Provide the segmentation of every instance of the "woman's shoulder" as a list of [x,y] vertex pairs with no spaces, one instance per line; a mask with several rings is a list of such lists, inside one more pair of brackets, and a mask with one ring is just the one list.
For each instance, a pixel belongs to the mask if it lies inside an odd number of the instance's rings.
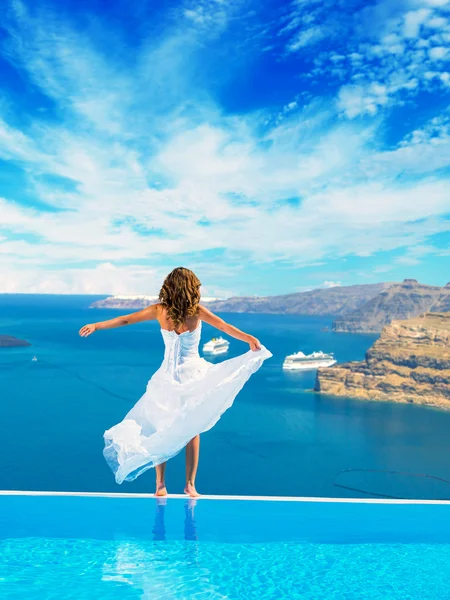
[[203,305],[198,303],[197,310],[196,314],[200,319],[202,315],[204,315],[211,314],[209,310]]
[[199,304],[197,307],[196,317],[198,317],[201,321],[202,317],[203,317],[208,314],[207,311],[209,309],[205,308],[202,304]]
[[156,315],[156,317],[158,320],[165,317],[166,313],[167,312],[165,308],[162,304],[158,302],[150,306],[155,311]]

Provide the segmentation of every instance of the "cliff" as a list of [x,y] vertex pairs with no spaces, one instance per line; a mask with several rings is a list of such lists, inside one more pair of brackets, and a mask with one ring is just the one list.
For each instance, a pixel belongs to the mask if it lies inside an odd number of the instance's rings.
[[30,346],[31,344],[27,341],[20,339],[14,337],[9,335],[1,335],[0,333],[0,348],[3,347],[17,347]]
[[444,288],[421,284],[412,279],[406,279],[401,283],[392,285],[360,307],[336,320],[333,324],[333,331],[357,333],[378,333],[393,320],[413,318],[426,312],[441,312],[450,311],[450,284]]
[[315,390],[326,394],[374,400],[382,400],[426,404],[450,409],[450,312],[445,313],[427,313],[423,316],[403,321],[395,321],[384,328],[380,337],[367,353],[364,361],[348,363],[325,369],[318,369]]
[[450,283],[447,283],[445,287],[441,291],[440,295],[435,303],[431,308],[432,312],[450,312]]
[[350,286],[339,286],[283,295],[260,297],[233,297],[223,301],[210,302],[207,307],[216,312],[224,312],[282,314],[313,315],[317,316],[326,315],[335,316],[345,314],[358,308],[393,284],[390,283],[371,284]]
[[[337,316],[352,311],[361,306],[387,288],[393,284],[389,283],[378,283],[343,287],[339,286],[284,295],[261,297],[234,297],[224,300],[206,297],[201,300],[209,309],[219,312],[224,312],[280,314],[321,315]],[[137,309],[143,308],[157,301],[155,296],[112,296],[111,297],[92,303],[89,308],[112,308]]]

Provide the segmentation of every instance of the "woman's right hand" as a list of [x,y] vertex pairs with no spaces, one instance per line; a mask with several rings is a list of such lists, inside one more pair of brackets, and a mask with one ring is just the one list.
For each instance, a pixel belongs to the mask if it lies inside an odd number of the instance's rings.
[[79,330],[79,335],[82,337],[86,337],[90,335],[97,330],[96,328],[96,324],[88,324],[84,326]]
[[248,342],[252,351],[256,351],[261,349],[261,345],[259,341],[256,337],[250,336],[249,337]]

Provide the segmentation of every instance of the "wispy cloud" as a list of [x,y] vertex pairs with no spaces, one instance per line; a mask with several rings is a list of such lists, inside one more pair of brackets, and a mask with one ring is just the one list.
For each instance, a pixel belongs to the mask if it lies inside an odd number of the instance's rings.
[[[338,82],[332,95],[310,92],[307,100],[298,89],[276,107],[259,107],[241,111],[227,110],[220,94],[223,79],[219,71],[233,68],[222,62],[214,80],[207,57],[238,18],[254,19],[247,6],[215,0],[178,5],[167,17],[162,31],[128,42],[97,15],[86,24],[54,8],[38,7],[15,0],[9,4],[2,55],[23,81],[31,100],[15,105],[12,100],[0,104],[0,159],[20,169],[29,194],[24,203],[20,186],[0,197],[0,291],[155,293],[166,270],[186,261],[211,281],[207,288],[210,295],[244,291],[245,279],[235,268],[246,263],[252,269],[282,261],[294,269],[346,256],[368,257],[378,252],[428,246],[429,237],[449,230],[445,215],[450,212],[446,169],[450,162],[449,113],[431,114],[419,126],[406,129],[394,145],[386,145],[383,111],[422,88],[444,94],[446,59],[439,49],[448,47],[446,3],[405,0],[400,11],[386,1],[335,22],[337,16],[322,17],[331,4],[297,0],[269,35],[284,39],[284,60],[301,55],[315,66],[317,81],[331,70]],[[319,47],[321,36],[351,26],[355,37],[340,42],[331,53]],[[371,30],[360,28],[372,22]]]
[[317,43],[324,38],[326,34],[326,30],[319,26],[313,26],[302,30],[295,35],[290,41],[287,48],[290,52],[294,52],[300,49]]
[[[352,118],[365,114],[372,115],[395,102],[405,101],[423,90],[432,90],[433,86],[450,87],[448,55],[450,44],[450,22],[449,3],[442,0],[404,0],[398,3],[391,0],[379,0],[371,5],[360,4],[352,14],[346,11],[342,3],[328,2],[317,3],[293,2],[290,17],[289,38],[286,43],[286,49],[291,52],[299,50],[304,44],[297,45],[296,40],[313,43],[319,38],[312,33],[321,31],[334,46],[331,53],[328,46],[319,52],[311,52],[309,59],[313,66],[312,73],[316,76],[326,72],[333,80],[342,84],[338,97],[338,107],[347,117]],[[305,21],[316,24],[305,29]]]

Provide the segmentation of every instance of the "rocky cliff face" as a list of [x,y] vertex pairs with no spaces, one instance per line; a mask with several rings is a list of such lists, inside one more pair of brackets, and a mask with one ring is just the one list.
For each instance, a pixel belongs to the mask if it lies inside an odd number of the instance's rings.
[[316,382],[316,391],[332,395],[374,400],[382,400],[426,404],[450,409],[450,312],[445,313],[428,313],[422,316],[403,321],[395,321],[384,328],[380,337],[367,353],[365,361],[342,364],[331,368],[318,370]]
[[450,283],[446,283],[448,284],[442,289],[440,294],[436,302],[431,309],[434,312],[450,312]]
[[338,332],[365,333],[380,333],[384,326],[396,319],[409,319],[429,311],[436,312],[450,311],[450,284],[444,288],[421,284],[412,279],[405,279],[403,283],[395,284],[388,288],[356,310],[345,315],[333,323],[333,330]]
[[262,297],[234,297],[223,301],[213,302],[207,306],[212,310],[219,312],[243,312],[273,314],[326,315],[331,315],[335,316],[345,314],[354,310],[361,306],[384,290],[390,287],[392,283],[371,284],[350,286],[339,286],[326,289],[317,289],[309,291],[285,295]]
[[[211,310],[218,312],[259,313],[274,314],[323,315],[336,316],[350,312],[361,306],[387,288],[393,284],[390,283],[379,283],[362,285],[336,287],[325,289],[320,289],[285,295],[262,297],[235,297],[225,300],[217,300],[203,297],[202,302]],[[113,296],[93,303],[89,308],[115,308],[137,310],[159,301],[154,297],[147,296],[133,297]]]

